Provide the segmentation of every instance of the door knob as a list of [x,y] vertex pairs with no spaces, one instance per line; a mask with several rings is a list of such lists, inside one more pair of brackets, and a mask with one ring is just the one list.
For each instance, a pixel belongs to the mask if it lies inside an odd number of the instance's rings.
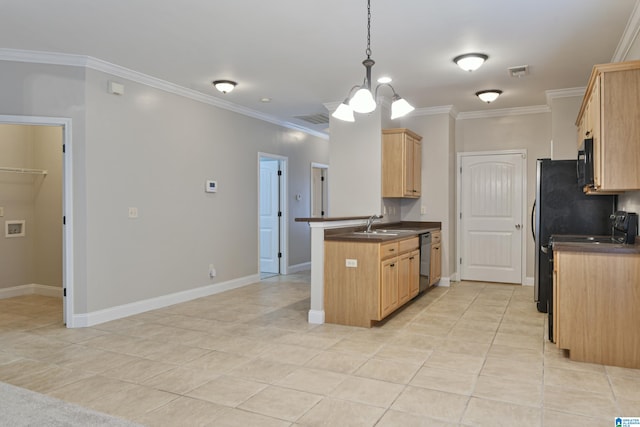
[[521,229],[521,224],[516,224],[515,227],[518,231],[519,230]]

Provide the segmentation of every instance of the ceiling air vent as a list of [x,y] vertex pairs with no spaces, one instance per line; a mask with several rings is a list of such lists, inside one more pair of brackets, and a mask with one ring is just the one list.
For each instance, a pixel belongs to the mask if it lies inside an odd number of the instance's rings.
[[508,68],[509,73],[511,77],[521,77],[525,76],[529,74],[529,66],[527,65],[520,65],[522,66],[517,66]]
[[329,116],[323,113],[317,113],[319,114],[315,114],[303,116],[295,116],[294,118],[308,122],[312,124],[328,124],[329,122]]

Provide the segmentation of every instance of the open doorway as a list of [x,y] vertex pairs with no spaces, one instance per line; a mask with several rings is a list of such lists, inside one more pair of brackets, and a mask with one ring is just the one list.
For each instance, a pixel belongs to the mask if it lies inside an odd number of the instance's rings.
[[[66,303],[72,300],[71,216],[64,213],[71,211],[70,119],[21,116],[0,116],[0,147],[3,153],[0,169],[0,220],[2,227],[0,250],[1,257],[0,298],[18,297],[28,295],[38,295],[61,298],[58,318],[69,327],[73,326],[73,311]],[[4,229],[14,223],[23,224],[15,237]]]
[[313,162],[311,165],[311,208],[310,207],[311,217],[323,217],[328,216],[328,165]]
[[287,157],[259,153],[259,265],[261,278],[282,274],[287,274],[286,251],[286,226],[287,216],[285,200],[286,200],[286,175]]

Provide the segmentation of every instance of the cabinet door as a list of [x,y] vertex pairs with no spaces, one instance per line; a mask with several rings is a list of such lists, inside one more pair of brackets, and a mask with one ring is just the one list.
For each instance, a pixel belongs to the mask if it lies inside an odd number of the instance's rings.
[[431,249],[430,270],[430,274],[431,276],[430,281],[430,285],[432,285],[439,281],[441,277],[441,243],[437,243],[432,245]]
[[399,257],[398,262],[398,306],[402,305],[407,302],[410,298],[411,272],[411,263],[410,259],[411,253],[404,253]]
[[600,123],[601,111],[601,91],[600,78],[598,77],[595,82],[588,104],[587,114],[586,112],[588,129],[587,127],[588,136],[593,137],[593,153],[594,175],[594,185],[596,189],[602,187],[602,169],[603,165],[602,158],[602,143]]
[[395,310],[398,306],[398,272],[399,268],[398,263],[398,258],[392,258],[382,262],[381,266],[380,299],[380,317],[383,318]]
[[413,157],[412,161],[413,183],[413,196],[418,198],[421,194],[421,153],[421,141],[413,139]]
[[409,299],[415,297],[419,292],[420,268],[420,250],[413,250],[409,255]]

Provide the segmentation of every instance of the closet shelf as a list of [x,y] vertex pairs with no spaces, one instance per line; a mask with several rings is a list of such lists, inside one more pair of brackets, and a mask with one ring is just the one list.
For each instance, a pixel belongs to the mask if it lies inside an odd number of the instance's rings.
[[43,175],[47,175],[47,170],[36,169],[24,168],[4,167],[0,167],[0,172],[8,172],[13,173],[30,174]]

